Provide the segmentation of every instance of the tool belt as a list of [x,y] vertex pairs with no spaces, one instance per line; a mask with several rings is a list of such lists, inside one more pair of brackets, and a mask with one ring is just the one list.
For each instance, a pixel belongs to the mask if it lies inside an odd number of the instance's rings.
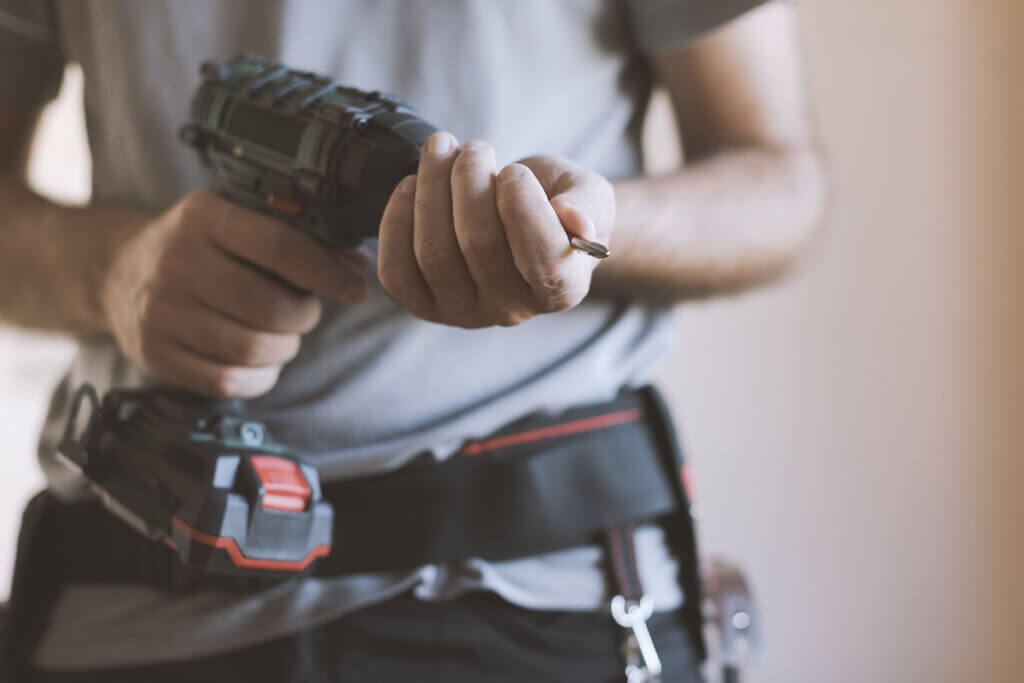
[[[687,599],[682,612],[698,654],[703,657],[697,554],[685,488],[682,456],[663,400],[652,387],[623,393],[611,402],[572,409],[555,417],[528,417],[482,439],[466,443],[458,453],[442,463],[412,464],[392,473],[322,484],[320,494],[335,510],[330,553],[316,564],[311,574],[323,577],[410,569],[426,564],[444,564],[475,557],[498,562],[597,542],[606,548],[609,575],[617,595],[612,614],[629,633],[640,667],[654,654],[644,652],[644,612],[650,613],[637,573],[633,542],[633,526],[651,521],[661,524],[681,569],[679,579]],[[172,548],[144,537],[95,502],[65,505],[44,492],[29,505],[22,528],[11,605],[15,640],[32,641],[44,628],[38,617],[62,586],[78,582],[142,583],[170,591],[210,588],[248,590],[265,585],[266,579],[207,575],[182,566]],[[224,541],[198,534],[191,541],[216,545]]]

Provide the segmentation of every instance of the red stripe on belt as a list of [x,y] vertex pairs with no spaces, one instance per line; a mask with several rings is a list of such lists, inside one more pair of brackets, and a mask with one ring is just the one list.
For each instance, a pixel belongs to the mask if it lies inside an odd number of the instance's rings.
[[486,440],[469,443],[459,451],[459,455],[471,456],[517,445],[573,434],[596,430],[643,419],[644,415],[643,409],[637,408],[577,420],[493,438]]

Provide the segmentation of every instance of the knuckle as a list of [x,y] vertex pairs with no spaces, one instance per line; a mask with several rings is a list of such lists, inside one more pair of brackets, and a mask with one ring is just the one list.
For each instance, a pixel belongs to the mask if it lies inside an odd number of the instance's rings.
[[241,374],[236,368],[222,366],[214,370],[209,378],[210,388],[215,395],[227,397],[236,395],[239,390],[243,388],[244,384],[244,379]]
[[383,258],[378,265],[378,280],[381,286],[391,299],[404,307],[408,307],[412,300],[412,291],[414,287],[411,279],[398,262]]
[[160,335],[151,328],[144,328],[140,330],[138,338],[138,348],[140,357],[147,369],[151,369],[157,364],[158,358],[158,351],[160,340]]
[[209,210],[214,200],[210,192],[202,190],[189,193],[182,198],[176,206],[178,222],[185,225],[195,225],[201,222],[203,217]]
[[265,329],[276,331],[286,330],[298,326],[306,321],[300,321],[301,314],[297,310],[297,305],[294,299],[286,295],[275,295],[265,301],[261,311]]
[[388,277],[379,277],[383,289],[393,302],[414,316],[430,322],[441,322],[437,308],[434,304],[432,296],[428,293],[419,288],[419,284],[397,272]]
[[478,173],[488,162],[493,155],[493,151],[487,143],[476,141],[472,141],[464,144],[460,153],[453,164],[451,172],[453,179],[460,178]]
[[466,219],[458,228],[459,243],[462,251],[467,257],[482,257],[491,258],[503,245],[501,234],[496,226],[487,221],[476,219]]
[[299,293],[274,292],[266,301],[262,311],[265,324],[262,330],[280,333],[297,333],[301,334],[311,330],[319,323],[321,315],[321,303],[317,298]]
[[281,264],[302,263],[307,270],[312,268],[314,262],[305,259],[301,249],[304,245],[300,234],[292,230],[276,230],[271,240],[270,252],[273,256],[274,261]]
[[318,299],[310,298],[301,302],[299,305],[300,312],[297,326],[298,332],[303,334],[308,332],[315,328],[320,322],[322,314],[322,305]]
[[562,269],[555,265],[537,266],[525,275],[525,279],[536,292],[543,297],[555,296],[570,288],[570,284],[567,275]]
[[268,342],[267,336],[257,333],[246,333],[234,341],[231,355],[232,359],[245,365],[258,365],[271,355],[272,347]]
[[210,389],[213,394],[224,397],[249,397],[259,395],[269,390],[276,381],[279,370],[278,368],[267,368],[258,373],[243,368],[227,366],[219,366],[212,373],[209,379]]
[[377,266],[377,277],[383,289],[391,295],[393,290],[398,289],[401,278],[401,270],[393,260],[385,257],[382,255]]
[[415,216],[420,216],[429,214],[433,209],[434,202],[432,202],[430,198],[424,195],[424,193],[418,193],[413,200],[413,207]]
[[159,319],[159,296],[155,294],[153,285],[149,285],[141,288],[136,295],[136,313],[140,332],[143,332],[154,329],[156,323]]
[[417,181],[417,174],[410,174],[403,177],[396,187],[393,193],[392,197],[409,198],[414,197]]
[[442,311],[432,312],[428,312],[426,319],[432,322],[467,329],[480,329],[489,327],[495,324],[493,316],[485,315],[475,311],[468,313],[465,309],[453,308],[449,307]]
[[186,283],[190,282],[189,272],[190,266],[194,267],[185,247],[180,240],[173,240],[167,246],[156,258],[152,268],[151,277],[153,282],[160,285],[169,285],[175,283]]
[[578,292],[570,291],[566,291],[550,297],[547,299],[547,303],[545,307],[545,312],[552,313],[564,311],[575,307],[582,301],[583,295]]
[[572,308],[581,303],[586,294],[586,290],[578,287],[549,292],[543,297],[542,310],[547,313],[561,312]]
[[403,307],[408,309],[414,307],[415,298],[412,284],[399,273],[393,270],[389,270],[380,277],[381,286],[387,294],[394,302]]
[[164,333],[147,319],[140,317],[140,324],[136,338],[139,358],[147,369],[153,369],[159,366],[162,353],[161,351],[164,340]]
[[495,318],[496,324],[503,327],[513,327],[519,325],[533,317],[530,313],[518,308],[508,308],[499,311]]
[[535,292],[535,300],[541,312],[547,313],[563,311],[578,305],[586,295],[588,288],[585,284],[576,282],[560,269],[554,268],[535,273],[532,277],[526,278]]
[[498,194],[496,205],[500,216],[506,221],[514,223],[522,219],[524,211],[523,186],[520,181],[516,180],[507,182],[502,185],[502,190]]
[[417,263],[424,274],[430,274],[444,272],[451,268],[451,256],[448,246],[448,240],[443,236],[437,236],[418,240],[414,243],[414,252]]
[[301,346],[301,338],[297,335],[291,335],[281,342],[278,349],[280,362],[284,363],[293,359],[297,356]]

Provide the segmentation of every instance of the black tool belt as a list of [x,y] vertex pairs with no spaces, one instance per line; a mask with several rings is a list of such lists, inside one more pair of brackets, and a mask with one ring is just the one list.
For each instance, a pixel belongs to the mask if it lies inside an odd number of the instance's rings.
[[[663,400],[652,388],[625,392],[611,402],[569,410],[555,417],[528,417],[480,440],[470,442],[444,463],[412,464],[396,472],[323,484],[323,496],[334,508],[332,552],[314,570],[316,576],[407,570],[426,564],[450,563],[474,556],[497,562],[581,545],[601,543],[609,549],[609,576],[626,599],[641,591],[631,542],[633,524],[660,522],[681,567],[680,581],[687,596],[700,595],[694,537],[683,480],[683,462]],[[183,568],[169,548],[144,538],[96,503],[57,504],[46,494],[27,513],[20,543],[15,593],[39,595],[38,588],[80,582],[143,583],[167,590],[195,587],[242,589],[260,582],[220,577],[198,576]],[[701,652],[699,600],[689,599],[683,611]]]

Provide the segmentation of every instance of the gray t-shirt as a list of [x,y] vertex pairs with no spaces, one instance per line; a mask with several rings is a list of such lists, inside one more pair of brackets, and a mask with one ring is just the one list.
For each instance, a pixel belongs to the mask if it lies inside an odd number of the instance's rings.
[[[639,127],[652,82],[644,54],[672,49],[762,0],[341,0],[334,2],[256,0],[0,0],[0,98],[31,107],[54,94],[65,61],[81,63],[85,76],[85,105],[93,165],[93,200],[160,212],[207,180],[197,158],[177,140],[202,61],[253,51],[358,87],[392,92],[461,139],[483,139],[494,145],[500,165],[534,153],[560,153],[612,178],[635,176],[641,170]],[[373,280],[368,301],[355,307],[330,306],[272,392],[249,405],[279,440],[308,452],[327,480],[395,469],[425,451],[442,460],[467,439],[482,436],[523,415],[611,399],[621,387],[649,383],[658,362],[672,346],[674,327],[671,309],[592,297],[570,312],[537,317],[517,327],[467,330],[420,321],[396,306]],[[450,566],[429,566],[403,573],[292,582],[246,597],[210,592],[171,597],[143,587],[75,585],[64,591],[35,659],[47,669],[91,668],[198,656],[259,643],[411,589],[423,599],[438,599],[485,587],[520,605],[543,609],[600,609],[607,598],[599,548],[583,547],[511,562],[472,560]],[[101,390],[145,381],[108,340],[86,343],[55,396],[40,445],[40,458],[54,488],[71,495],[77,485],[53,464],[55,442],[66,415],[69,389],[89,380]],[[683,600],[659,528],[643,527],[637,535],[641,576],[660,609],[672,608]]]

